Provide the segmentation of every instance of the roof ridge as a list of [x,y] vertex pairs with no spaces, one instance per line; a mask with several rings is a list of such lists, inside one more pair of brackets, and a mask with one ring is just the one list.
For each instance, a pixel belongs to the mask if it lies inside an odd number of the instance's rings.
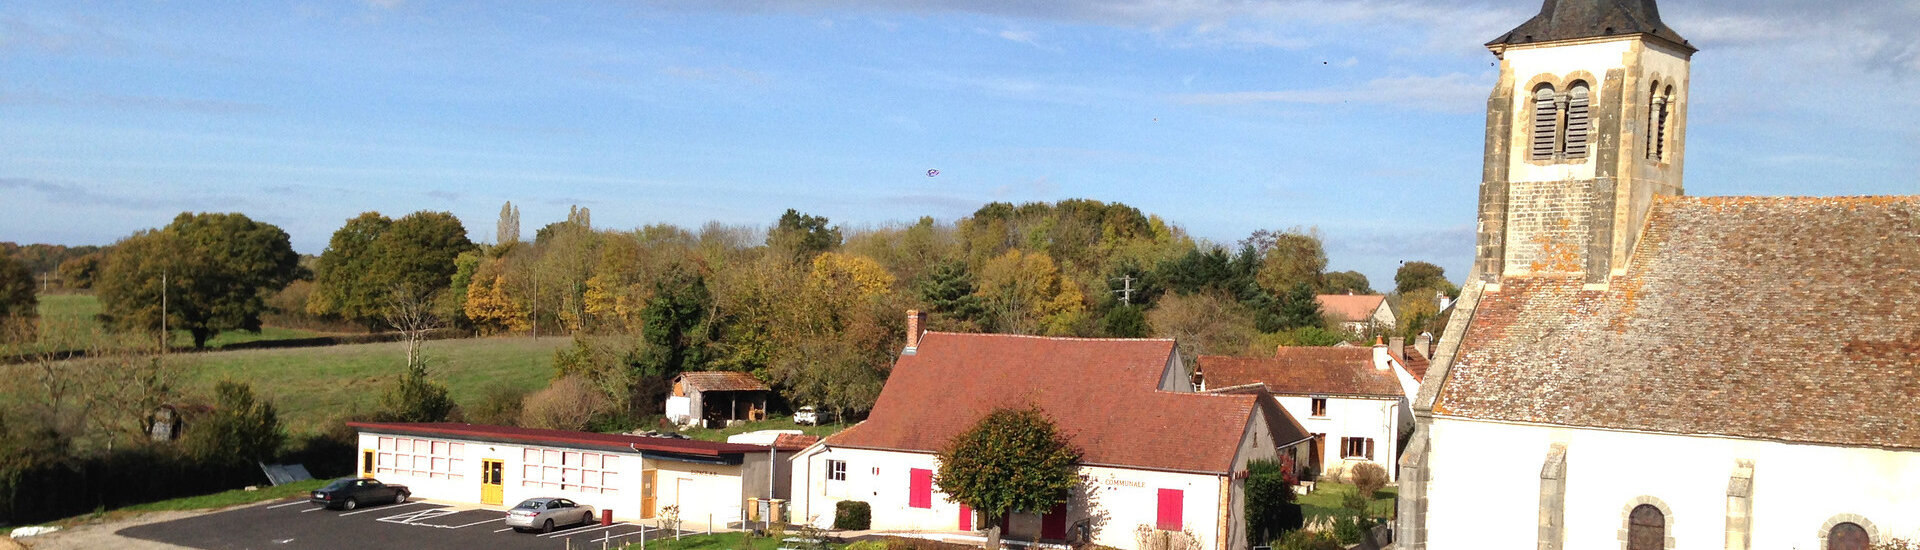
[[1053,336],[1018,334],[1002,333],[954,332],[944,331],[927,331],[922,334],[940,334],[962,336],[991,337],[1009,337],[1048,340],[1067,341],[1090,341],[1094,342],[1107,341],[1134,342],[1175,342],[1174,338],[1134,338]]

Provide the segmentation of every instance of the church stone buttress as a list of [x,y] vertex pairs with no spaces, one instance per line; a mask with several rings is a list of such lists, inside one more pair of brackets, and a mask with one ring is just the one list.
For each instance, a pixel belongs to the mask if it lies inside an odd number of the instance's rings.
[[1605,285],[1609,277],[1622,272],[1655,195],[1681,195],[1689,61],[1694,49],[1660,21],[1653,0],[1546,0],[1539,15],[1486,45],[1500,60],[1500,79],[1489,96],[1483,177],[1480,191],[1474,279],[1496,284],[1505,276],[1548,275],[1581,277],[1588,285]]

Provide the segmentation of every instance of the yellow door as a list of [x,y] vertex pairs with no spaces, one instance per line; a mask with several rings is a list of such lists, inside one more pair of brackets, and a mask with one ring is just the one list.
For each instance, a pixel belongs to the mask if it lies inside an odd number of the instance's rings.
[[370,478],[374,477],[375,460],[376,456],[374,450],[364,450],[363,453],[361,474],[365,478]]
[[642,472],[642,493],[641,498],[642,512],[641,519],[650,519],[654,517],[656,512],[656,470],[649,469]]
[[502,461],[496,460],[481,460],[482,471],[481,478],[482,483],[481,492],[481,500],[484,504],[499,505],[503,504],[503,477],[504,469]]

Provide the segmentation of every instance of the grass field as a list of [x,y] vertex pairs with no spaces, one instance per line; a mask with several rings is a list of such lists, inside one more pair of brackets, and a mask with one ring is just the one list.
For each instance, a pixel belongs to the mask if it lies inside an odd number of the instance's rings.
[[[1297,502],[1301,505],[1303,514],[1306,518],[1321,517],[1336,517],[1348,513],[1341,503],[1344,497],[1355,492],[1356,487],[1350,484],[1326,481],[1317,482],[1314,492],[1299,496]],[[1375,494],[1369,505],[1369,511],[1377,517],[1391,517],[1397,496],[1397,488],[1387,487]]]
[[[98,325],[97,315],[103,310],[98,298],[90,294],[49,294],[39,296],[40,333],[42,345],[58,349],[78,349],[88,347],[96,335],[92,328]],[[228,331],[217,334],[207,342],[207,347],[216,349],[227,345],[245,342],[317,337],[331,334],[307,330],[268,326],[257,333],[242,331]],[[191,333],[181,330],[172,331],[170,345],[179,348],[187,348],[193,345]]]
[[[259,394],[271,397],[290,433],[298,434],[320,430],[333,417],[376,410],[380,394],[403,373],[405,343],[391,342],[320,347],[210,352],[190,355],[182,354],[185,389],[206,396],[219,380],[248,381]],[[552,375],[552,351],[569,343],[566,338],[551,337],[536,341],[525,337],[436,340],[424,344],[434,378],[448,385],[453,400],[465,406],[475,403],[487,388],[495,384],[532,391],[544,387]]]

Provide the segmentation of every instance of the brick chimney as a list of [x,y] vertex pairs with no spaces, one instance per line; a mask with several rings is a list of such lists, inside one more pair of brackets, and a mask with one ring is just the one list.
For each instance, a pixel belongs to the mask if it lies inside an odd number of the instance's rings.
[[1388,352],[1388,347],[1384,342],[1382,337],[1376,335],[1376,342],[1373,347],[1373,359],[1374,367],[1378,370],[1388,370],[1391,368],[1390,359]]
[[1406,339],[1402,336],[1395,336],[1388,339],[1387,347],[1391,355],[1395,357],[1405,357],[1404,351]]
[[926,320],[926,313],[916,310],[907,310],[906,315],[906,341],[903,351],[903,355],[911,355],[916,352],[919,341],[925,330]]

